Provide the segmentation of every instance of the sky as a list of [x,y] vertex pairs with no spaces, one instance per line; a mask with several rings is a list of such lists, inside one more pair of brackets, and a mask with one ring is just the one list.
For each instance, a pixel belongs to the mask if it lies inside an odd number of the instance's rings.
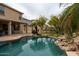
[[61,13],[64,9],[65,7],[64,6],[60,7],[59,8],[59,3],[4,3],[16,9],[17,10],[22,12],[23,14],[24,12],[23,17],[30,20],[38,18],[40,16],[44,16],[48,18],[50,18],[51,15],[56,15],[57,17],[60,13],[61,15]]

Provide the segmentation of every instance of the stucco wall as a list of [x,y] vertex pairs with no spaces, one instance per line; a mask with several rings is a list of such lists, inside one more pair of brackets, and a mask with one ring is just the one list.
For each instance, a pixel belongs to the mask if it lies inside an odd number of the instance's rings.
[[4,15],[0,15],[1,20],[2,19],[9,20],[17,21],[21,19],[19,18],[23,15],[22,14],[10,8],[3,6],[4,8],[4,12],[5,14]]
[[27,28],[23,26],[26,24],[20,24],[20,33],[25,34],[26,33],[26,29],[24,28]]
[[27,33],[32,33],[32,27],[28,25],[27,26]]

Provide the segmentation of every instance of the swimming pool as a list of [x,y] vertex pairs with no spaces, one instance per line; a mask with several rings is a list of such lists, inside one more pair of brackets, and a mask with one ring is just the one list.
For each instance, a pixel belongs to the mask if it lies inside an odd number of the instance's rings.
[[10,42],[10,44],[7,44],[3,46],[0,46],[0,56],[66,56],[66,53],[62,50],[54,43],[54,39],[47,37],[24,37],[16,41]]

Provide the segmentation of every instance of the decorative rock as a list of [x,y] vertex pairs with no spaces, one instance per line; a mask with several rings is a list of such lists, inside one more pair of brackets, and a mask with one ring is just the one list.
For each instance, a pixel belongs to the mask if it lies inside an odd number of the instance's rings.
[[71,51],[76,51],[77,47],[75,44],[71,44],[68,46],[68,50]]
[[79,42],[77,42],[76,45],[79,50]]

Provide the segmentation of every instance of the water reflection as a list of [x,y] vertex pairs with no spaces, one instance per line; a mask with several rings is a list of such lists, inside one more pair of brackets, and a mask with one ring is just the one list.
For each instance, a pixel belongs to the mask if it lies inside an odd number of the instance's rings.
[[[57,56],[61,55],[65,56],[67,54],[57,46],[54,42],[55,40],[51,38],[44,38],[46,39],[42,38],[35,38],[37,37],[33,38],[35,42],[32,44],[30,44],[30,48],[35,51],[43,50],[44,49],[49,48],[49,52],[51,52],[51,55],[55,56],[59,55]],[[39,42],[39,40],[40,40],[40,41]],[[47,43],[47,44],[46,45],[46,43]]]
[[30,44],[30,48],[35,51],[36,51],[40,50],[45,49],[45,45],[46,47],[45,42],[44,43],[42,38],[33,38],[34,42],[33,44]]

